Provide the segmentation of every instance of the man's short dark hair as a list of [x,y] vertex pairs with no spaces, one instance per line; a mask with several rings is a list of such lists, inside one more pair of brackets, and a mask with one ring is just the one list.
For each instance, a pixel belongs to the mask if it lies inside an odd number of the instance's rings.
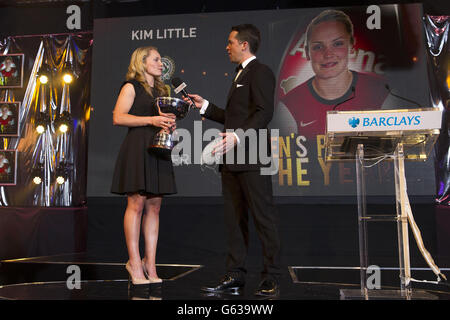
[[259,47],[260,43],[260,32],[257,27],[252,24],[242,24],[231,27],[233,28],[230,29],[237,32],[236,39],[241,42],[246,41],[249,43],[250,51],[253,55],[254,54],[256,53]]

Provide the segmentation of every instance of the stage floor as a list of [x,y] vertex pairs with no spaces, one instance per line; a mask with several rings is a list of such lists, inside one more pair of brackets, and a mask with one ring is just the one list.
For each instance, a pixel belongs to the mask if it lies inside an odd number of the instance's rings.
[[[123,263],[103,257],[100,259],[87,253],[78,253],[1,261],[0,269],[2,277],[0,285],[0,299],[7,300],[236,300],[267,300],[253,295],[253,291],[257,288],[260,279],[258,273],[252,272],[247,273],[246,286],[241,295],[218,295],[204,294],[201,290],[202,286],[214,283],[221,277],[218,266],[182,264],[157,264],[158,275],[165,280],[161,285],[151,285],[149,290],[128,290],[128,277]],[[319,266],[288,266],[280,281],[281,291],[277,300],[338,300],[342,298],[340,290],[359,289],[359,267]],[[442,284],[421,283],[413,282],[413,292],[426,293],[424,300],[450,300],[450,286]],[[381,268],[381,290],[395,290],[399,288],[397,268]],[[435,281],[435,276],[429,268],[412,268],[413,278],[422,280]],[[74,282],[74,271],[69,266],[79,267],[79,282]],[[450,274],[450,268],[441,267],[443,274]]]

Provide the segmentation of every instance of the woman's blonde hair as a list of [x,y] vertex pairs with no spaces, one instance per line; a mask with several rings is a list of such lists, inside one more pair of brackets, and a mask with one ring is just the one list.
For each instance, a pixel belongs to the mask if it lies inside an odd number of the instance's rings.
[[[126,80],[130,80],[134,79],[141,83],[149,95],[153,97],[152,89],[151,88],[146,81],[144,74],[144,64],[146,59],[150,54],[152,50],[158,51],[156,47],[150,46],[145,47],[140,47],[136,49],[133,53],[131,57],[130,62],[126,76]],[[160,77],[154,77],[154,88],[156,89],[159,96],[166,96],[168,95],[166,86]]]

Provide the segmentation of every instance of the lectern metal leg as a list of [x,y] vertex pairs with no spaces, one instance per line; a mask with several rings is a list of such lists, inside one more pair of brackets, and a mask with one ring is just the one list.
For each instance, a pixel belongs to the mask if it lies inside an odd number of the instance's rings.
[[401,287],[401,291],[403,295],[408,296],[411,292],[411,281],[410,260],[409,245],[408,224],[408,220],[406,208],[407,198],[406,187],[404,178],[405,174],[404,161],[403,144],[399,143],[394,156],[395,178],[396,206],[397,216],[398,239],[399,263]]
[[362,144],[359,144],[357,148],[356,157],[356,169],[357,191],[358,217],[359,243],[360,267],[361,296],[368,298],[367,279],[368,257],[368,247],[367,230],[366,207],[366,190],[364,168],[364,149]]

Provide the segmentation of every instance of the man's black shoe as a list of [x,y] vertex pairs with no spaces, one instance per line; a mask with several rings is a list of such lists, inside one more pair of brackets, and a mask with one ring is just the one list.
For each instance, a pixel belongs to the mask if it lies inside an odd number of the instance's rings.
[[219,283],[213,286],[206,286],[201,288],[202,291],[215,293],[224,292],[232,294],[240,294],[241,289],[245,286],[245,281],[239,278],[234,277],[230,275],[225,275],[220,281]]
[[280,292],[279,286],[277,282],[278,281],[276,281],[272,279],[265,279],[263,280],[262,280],[258,288],[255,292],[254,294],[257,296],[274,297],[275,297],[279,296]]

